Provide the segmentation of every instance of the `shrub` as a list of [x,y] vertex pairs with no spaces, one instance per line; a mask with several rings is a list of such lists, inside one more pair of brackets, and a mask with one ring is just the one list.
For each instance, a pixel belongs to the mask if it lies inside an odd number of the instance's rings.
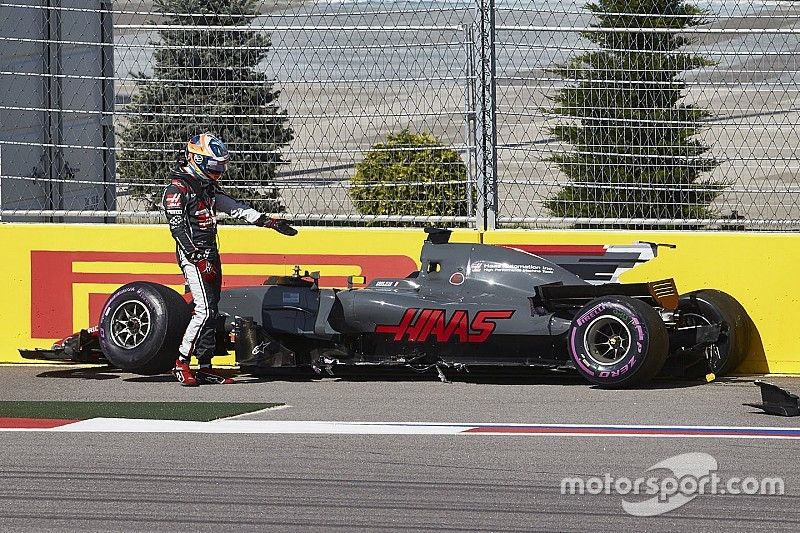
[[385,142],[376,143],[361,162],[357,163],[355,176],[351,180],[349,194],[358,213],[366,215],[464,216],[471,215],[470,208],[474,205],[475,193],[467,182],[466,166],[458,153],[451,148],[446,147],[430,133],[414,133],[406,129],[395,134],[388,134]]

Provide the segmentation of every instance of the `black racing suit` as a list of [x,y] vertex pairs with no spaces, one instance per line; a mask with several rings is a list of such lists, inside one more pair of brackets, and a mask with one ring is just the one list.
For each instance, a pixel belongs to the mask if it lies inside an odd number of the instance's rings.
[[261,213],[225,194],[216,182],[199,179],[182,167],[174,172],[170,183],[164,190],[163,203],[171,233],[176,242],[178,263],[182,270],[195,304],[194,314],[186,330],[179,349],[179,357],[186,361],[194,354],[201,365],[209,365],[215,350],[215,330],[222,280],[222,272],[217,240],[217,228],[216,213],[219,211],[255,224],[263,219]]

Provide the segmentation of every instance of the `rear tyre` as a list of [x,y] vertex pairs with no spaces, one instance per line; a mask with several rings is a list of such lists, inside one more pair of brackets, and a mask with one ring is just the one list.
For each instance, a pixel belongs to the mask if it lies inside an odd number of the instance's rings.
[[568,348],[570,355],[578,370],[588,381],[609,388],[629,388],[646,384],[661,370],[668,355],[669,344],[666,328],[658,312],[646,303],[626,296],[604,296],[591,301],[582,308],[574,318],[568,334]]
[[703,289],[680,296],[678,309],[680,312],[678,326],[687,326],[721,324],[720,338],[715,343],[698,348],[698,357],[707,361],[707,365],[694,372],[700,376],[710,371],[719,377],[733,372],[746,357],[750,341],[749,320],[746,311],[738,301],[726,293],[713,289]]
[[171,369],[178,354],[178,348],[190,318],[189,306],[177,292],[160,284],[148,282],[133,282],[117,289],[106,302],[101,314],[99,336],[102,353],[111,364],[123,370],[143,374],[165,373]]

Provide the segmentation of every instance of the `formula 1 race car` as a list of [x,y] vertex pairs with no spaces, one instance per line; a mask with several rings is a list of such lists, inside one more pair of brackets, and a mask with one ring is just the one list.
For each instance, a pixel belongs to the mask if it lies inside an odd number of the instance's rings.
[[[353,288],[352,277],[346,290],[319,288],[317,272],[268,278],[263,285],[224,289],[219,306],[218,350],[221,355],[232,349],[242,372],[263,376],[290,367],[332,371],[341,365],[404,367],[422,371],[452,368],[460,370],[490,366],[574,369],[592,383],[610,387],[633,387],[647,383],[667,366],[680,369],[684,376],[730,373],[744,358],[749,344],[750,321],[743,307],[730,295],[710,288],[679,295],[672,279],[643,283],[590,283],[569,270],[532,253],[506,247],[449,242],[450,230],[425,228],[428,235],[421,252],[421,269],[399,279],[374,279],[364,288]],[[98,327],[69,337],[49,350],[20,350],[28,358],[56,358],[84,361],[103,359],[124,370],[146,374],[166,372],[172,367],[182,333],[190,317],[190,305],[173,289],[150,282],[134,282],[117,289],[105,303]]]

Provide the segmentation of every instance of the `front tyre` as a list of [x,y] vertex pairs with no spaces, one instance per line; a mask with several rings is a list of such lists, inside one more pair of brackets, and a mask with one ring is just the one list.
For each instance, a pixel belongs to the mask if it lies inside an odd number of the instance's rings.
[[590,382],[607,387],[636,387],[647,383],[661,370],[668,355],[669,343],[666,328],[658,312],[647,303],[625,296],[604,296],[591,301],[577,313],[568,332],[568,351],[579,372]]
[[102,353],[112,365],[123,370],[143,374],[154,374],[166,372],[171,369],[178,354],[178,348],[190,317],[189,306],[177,292],[160,284],[148,282],[133,282],[117,289],[106,302],[101,314],[99,336]]

